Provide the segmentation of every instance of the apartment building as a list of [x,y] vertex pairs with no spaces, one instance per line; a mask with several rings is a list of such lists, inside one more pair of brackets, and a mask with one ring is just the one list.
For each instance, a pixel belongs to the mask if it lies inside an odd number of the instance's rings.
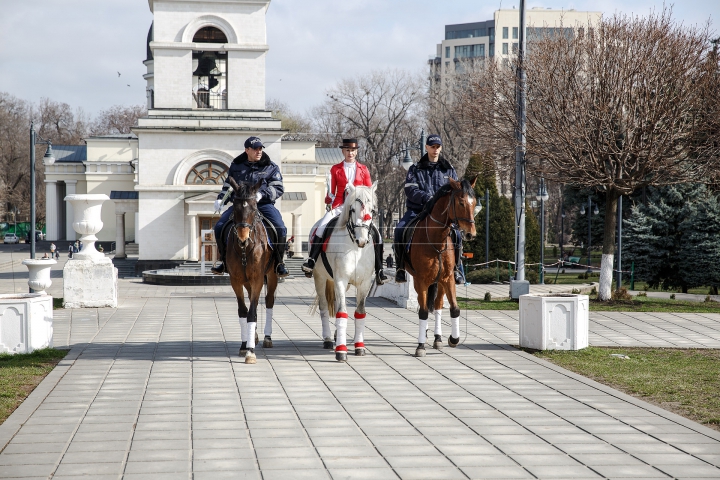
[[[445,75],[463,72],[470,64],[490,58],[498,60],[507,59],[518,52],[519,38],[519,9],[502,9],[494,12],[493,19],[480,22],[449,25],[445,25],[445,38],[437,47],[436,54],[429,59],[431,79],[439,83]],[[529,44],[539,36],[560,29],[570,34],[577,28],[588,27],[600,20],[602,12],[577,11],[573,9],[567,10],[535,7],[526,11],[526,37]]]

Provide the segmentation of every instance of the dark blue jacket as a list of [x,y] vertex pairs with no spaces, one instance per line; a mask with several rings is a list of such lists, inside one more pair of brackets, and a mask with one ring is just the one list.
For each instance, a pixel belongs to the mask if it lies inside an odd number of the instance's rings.
[[[263,179],[263,183],[259,191],[262,197],[257,205],[270,204],[274,204],[276,200],[282,196],[284,192],[283,180],[279,167],[271,161],[269,156],[263,152],[262,158],[257,162],[249,162],[247,153],[242,154],[233,160],[228,173],[228,178],[232,177],[237,183],[244,182],[254,185]],[[226,178],[221,192],[218,196],[218,199],[222,199],[227,191],[231,186]],[[232,195],[231,195],[226,203],[232,201]]]
[[440,188],[449,182],[449,178],[456,180],[458,179],[456,172],[450,163],[441,156],[436,163],[430,162],[426,153],[416,165],[412,165],[408,171],[404,190],[407,198],[406,204],[407,209],[419,214],[426,204]]

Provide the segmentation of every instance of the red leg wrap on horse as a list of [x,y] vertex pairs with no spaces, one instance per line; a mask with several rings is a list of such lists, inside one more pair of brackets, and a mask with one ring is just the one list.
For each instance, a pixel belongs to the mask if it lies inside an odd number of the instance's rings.
[[364,319],[366,318],[366,314],[364,313],[360,314],[362,313],[355,312],[354,315],[355,319]]
[[337,345],[335,349],[336,352],[347,352],[347,346],[345,345]]
[[348,314],[345,312],[337,312],[336,317],[337,318],[348,318]]
[[355,343],[354,346],[356,348],[365,348],[365,347],[364,343],[360,342],[359,343]]

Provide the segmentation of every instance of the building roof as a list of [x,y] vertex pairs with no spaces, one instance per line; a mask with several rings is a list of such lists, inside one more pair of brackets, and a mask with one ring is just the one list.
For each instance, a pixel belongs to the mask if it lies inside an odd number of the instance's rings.
[[318,164],[333,165],[343,161],[344,157],[340,148],[315,148],[316,156],[316,160]]
[[150,61],[154,59],[152,51],[150,47],[150,43],[154,41],[154,32],[153,28],[154,26],[154,22],[152,22],[147,37],[147,53],[146,51],[147,56],[146,61]]
[[53,145],[53,155],[57,162],[72,163],[81,163],[87,160],[87,145]]
[[307,200],[307,196],[305,192],[285,192],[282,197],[282,200],[291,201],[303,201]]
[[112,200],[135,200],[139,199],[139,192],[133,191],[111,191],[110,198]]
[[139,138],[133,133],[127,133],[125,134],[110,134],[91,136],[87,138],[94,139],[124,139],[135,140]]

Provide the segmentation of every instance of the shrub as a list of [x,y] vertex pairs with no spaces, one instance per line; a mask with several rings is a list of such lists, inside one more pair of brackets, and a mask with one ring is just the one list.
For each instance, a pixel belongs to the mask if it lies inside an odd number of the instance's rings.
[[710,295],[707,295],[704,301],[704,302],[709,303],[714,302],[714,301],[711,297]]
[[674,293],[670,295],[670,298],[671,300],[675,300],[676,299],[676,295]]
[[597,291],[596,287],[593,287],[590,293],[590,295],[597,295]]
[[527,280],[532,284],[538,284],[539,282],[539,275],[538,271],[526,269],[526,280]]
[[466,274],[467,281],[473,284],[489,284],[496,281],[499,277],[499,281],[509,281],[509,276],[507,270],[500,268],[501,269],[490,268],[488,269],[477,269]]
[[573,288],[571,292],[573,294],[580,294],[580,290],[575,288]]
[[613,291],[612,295],[612,299],[616,301],[624,301],[631,300],[632,296],[628,293],[628,289],[623,287],[618,290]]
[[489,292],[485,292],[484,299],[485,302],[491,302],[492,298],[492,296],[490,292],[488,291]]
[[647,292],[640,292],[635,296],[640,297],[647,297]]

